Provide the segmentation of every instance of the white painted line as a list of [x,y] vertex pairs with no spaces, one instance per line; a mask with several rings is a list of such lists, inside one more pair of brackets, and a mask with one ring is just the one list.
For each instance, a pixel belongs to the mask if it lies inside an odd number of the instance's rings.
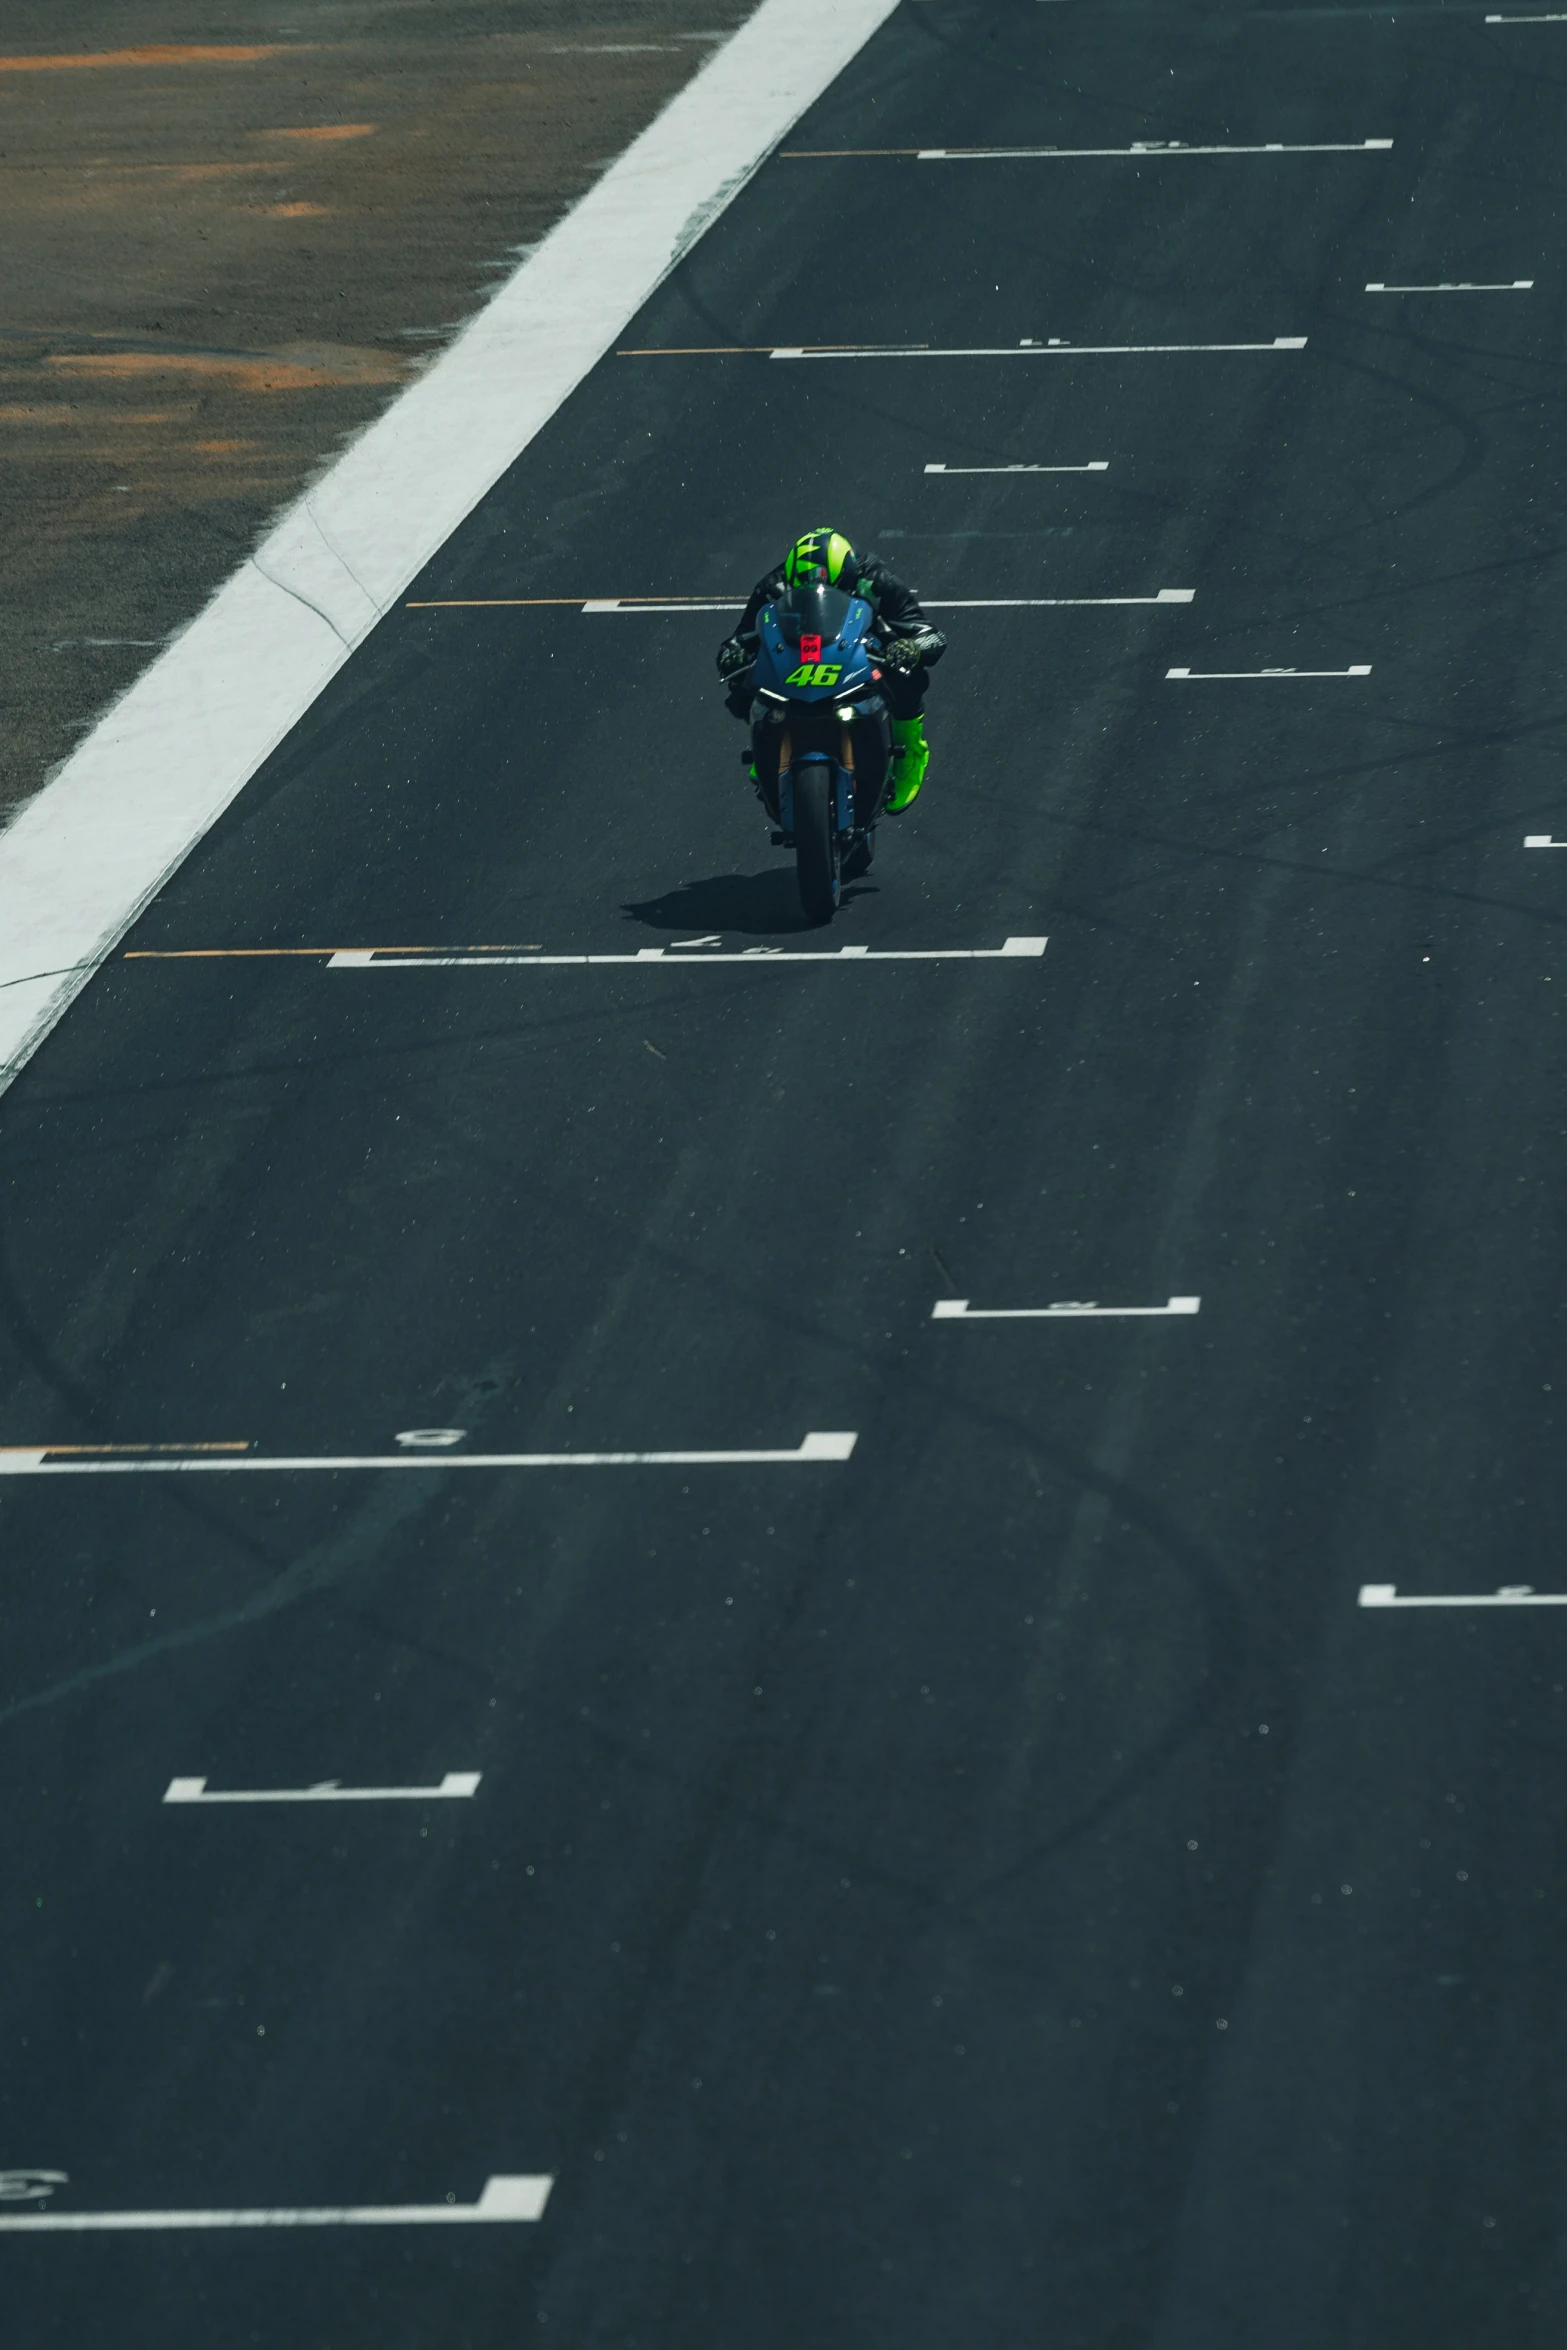
[[301,2208],[275,2207],[229,2209],[58,2211],[0,2214],[0,2233],[67,2233],[367,2225],[392,2226],[538,2222],[543,2216],[554,2182],[553,2175],[499,2175],[489,2178],[477,2202]]
[[[953,599],[924,597],[922,601],[930,609],[1020,609],[1113,607],[1157,603],[1191,603],[1196,590],[1165,588],[1150,596]],[[627,614],[655,617],[670,613],[702,613],[733,614],[745,600],[742,594],[699,602],[655,597],[596,598],[584,600],[577,608],[584,615]],[[577,604],[576,598],[456,598],[425,601],[406,607],[417,610],[531,608]],[[312,950],[277,950],[281,953]]]
[[1037,959],[1045,954],[1045,937],[1009,937],[998,949],[878,950],[849,944],[837,950],[792,951],[768,946],[725,952],[693,952],[657,947],[626,953],[572,954],[516,953],[476,951],[435,954],[366,949],[338,950],[327,960],[327,970],[377,970],[437,968],[642,967],[660,964],[664,969],[721,965],[861,965],[874,962],[932,962],[966,960]]
[[[1076,597],[955,599],[921,597],[925,609],[1019,609],[1108,608],[1193,602],[1196,590],[1164,588],[1151,595]],[[628,599],[594,599],[581,606],[585,615],[618,613],[659,616],[673,612],[703,612],[733,614],[742,599],[736,598],[702,604],[674,604]]]
[[1159,160],[1199,156],[1250,156],[1373,152],[1390,150],[1395,142],[1389,137],[1346,142],[1234,144],[1187,144],[1183,142],[1135,142],[1128,146],[1069,149],[1050,147],[927,149],[915,151],[918,161],[1021,160],[1066,160],[1119,157]]
[[811,1432],[794,1449],[753,1449],[686,1451],[461,1454],[457,1453],[356,1456],[241,1456],[171,1451],[152,1457],[88,1457],[55,1453],[46,1447],[0,1447],[0,1476],[42,1476],[214,1472],[288,1472],[356,1470],[449,1471],[466,1469],[515,1470],[636,1466],[740,1466],[848,1461],[858,1440],[854,1432]]
[[1556,849],[1567,848],[1567,841],[1557,840],[1548,834],[1540,835],[1526,835],[1523,844],[1526,849]]
[[929,609],[1118,608],[1145,605],[1189,604],[1195,600],[1195,589],[1162,588],[1152,595],[1072,598],[922,599]]
[[1465,282],[1461,281],[1424,284],[1393,284],[1377,281],[1367,282],[1364,291],[1369,294],[1440,294],[1466,292],[1519,292],[1533,289],[1535,280],[1518,280],[1496,283]]
[[1099,473],[1109,470],[1109,460],[1097,460],[1078,465],[1014,464],[990,466],[966,466],[927,462],[924,468],[925,475],[961,476],[972,475],[1057,474]]
[[1356,141],[1312,143],[1267,142],[1255,144],[1220,143],[1191,145],[1180,141],[1140,141],[1124,147],[1062,148],[1056,146],[797,150],[781,150],[780,160],[903,159],[935,161],[1018,159],[1076,159],[1102,157],[1124,157],[1162,159],[1192,155],[1254,155],[1338,153],[1358,153],[1390,150],[1395,142],[1390,138],[1373,138]]
[[1363,1608],[1446,1608],[1548,1606],[1567,1605],[1567,1593],[1539,1593],[1529,1586],[1502,1587],[1492,1594],[1446,1596],[1430,1595],[1399,1595],[1395,1584],[1360,1586],[1359,1605]]
[[299,1789],[210,1791],[205,1777],[178,1777],[171,1780],[161,1801],[168,1805],[351,1802],[436,1800],[473,1798],[482,1778],[478,1772],[447,1772],[437,1786],[346,1788],[334,1780]]
[[[775,361],[979,358],[1068,359],[1093,356],[1262,353],[1304,350],[1307,337],[1276,337],[1264,341],[1082,346],[1063,341],[982,347],[881,346],[773,346],[765,354]],[[665,355],[651,352],[633,355]],[[708,355],[696,352],[678,355]]]
[[156,659],[0,837],[0,1085],[8,1083],[127,928],[421,570],[606,352],[629,320],[753,174],[781,137],[890,15],[896,0],[761,0],[761,5],[553,230],[454,341],[278,523],[191,626]]
[[1166,679],[1185,682],[1202,682],[1288,679],[1311,680],[1366,677],[1372,673],[1372,664],[1350,666],[1341,670],[1302,670],[1291,668],[1268,668],[1245,672],[1198,672],[1186,667],[1170,667],[1165,672]]
[[967,1300],[949,1299],[938,1300],[933,1306],[931,1318],[946,1320],[980,1320],[1022,1319],[1031,1320],[1086,1318],[1153,1318],[1194,1316],[1200,1311],[1200,1296],[1174,1296],[1164,1306],[1142,1307],[1107,1307],[1088,1301],[1062,1301],[1042,1308],[1020,1309],[974,1309]]
[[1567,22],[1567,13],[1556,12],[1544,14],[1486,14],[1484,21],[1488,24],[1522,24]]

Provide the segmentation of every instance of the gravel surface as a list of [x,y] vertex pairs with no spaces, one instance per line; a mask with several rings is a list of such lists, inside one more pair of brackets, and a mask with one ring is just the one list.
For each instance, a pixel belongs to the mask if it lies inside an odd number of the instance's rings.
[[0,816],[40,785],[89,724],[243,557],[270,518],[382,408],[747,14],[746,0],[195,0],[10,0],[0,41],[0,202],[7,246],[0,350]]

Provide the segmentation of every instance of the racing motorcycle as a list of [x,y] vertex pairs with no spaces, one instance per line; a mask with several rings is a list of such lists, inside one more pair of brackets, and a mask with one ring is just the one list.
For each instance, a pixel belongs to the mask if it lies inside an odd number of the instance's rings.
[[876,822],[889,793],[892,746],[890,710],[882,689],[887,653],[872,632],[872,608],[865,600],[823,583],[791,589],[757,615],[758,650],[752,665],[751,753],[758,793],[771,824],[773,845],[794,848],[802,906],[811,923],[828,923],[839,906],[842,882],[867,871],[874,855]]

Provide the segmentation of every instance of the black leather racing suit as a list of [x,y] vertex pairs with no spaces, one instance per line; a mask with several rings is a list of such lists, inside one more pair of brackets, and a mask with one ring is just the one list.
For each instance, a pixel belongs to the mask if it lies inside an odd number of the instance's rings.
[[[919,665],[908,671],[887,670],[882,683],[892,718],[902,720],[918,717],[928,685],[928,671],[946,650],[946,638],[926,619],[914,590],[900,580],[873,554],[857,556],[855,577],[846,572],[837,585],[871,604],[875,631],[886,644],[898,639],[919,646]],[[762,607],[780,598],[788,589],[782,564],[755,585],[729,642],[738,644],[753,659],[759,642],[756,621]],[[748,670],[741,672],[728,686],[726,705],[735,717],[748,720],[753,698]]]

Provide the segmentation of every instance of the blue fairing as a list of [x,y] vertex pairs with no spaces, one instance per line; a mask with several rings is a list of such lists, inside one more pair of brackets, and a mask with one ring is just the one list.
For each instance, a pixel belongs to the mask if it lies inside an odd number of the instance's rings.
[[[753,669],[753,688],[805,703],[843,701],[872,683],[873,649],[869,641],[873,609],[863,598],[848,597],[846,613],[831,639],[823,632],[819,662],[803,663],[798,642],[787,641],[783,624],[788,618],[780,605],[765,606],[756,618],[759,646]],[[817,682],[814,675],[809,683],[802,674],[807,668],[814,672],[836,672]]]

